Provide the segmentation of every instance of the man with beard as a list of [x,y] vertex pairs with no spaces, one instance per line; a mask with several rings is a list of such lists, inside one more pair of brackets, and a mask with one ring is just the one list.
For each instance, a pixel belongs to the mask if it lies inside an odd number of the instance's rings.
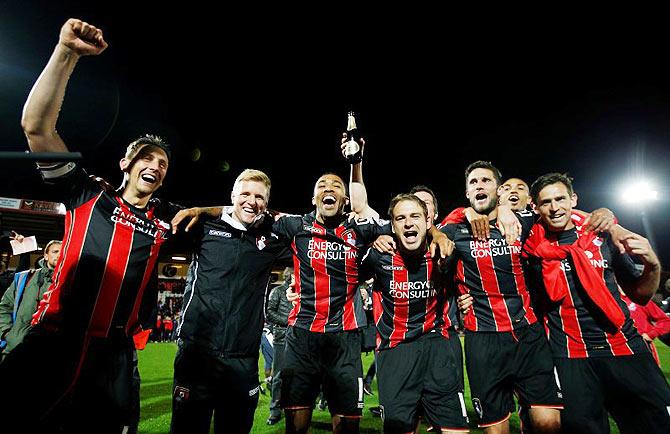
[[[499,205],[504,205],[515,212],[529,210],[530,200],[528,185],[522,180],[518,178],[510,178],[497,188],[498,202]],[[457,208],[450,213],[440,224],[441,227],[449,223],[460,223],[466,219],[470,222],[473,233],[477,239],[486,240],[490,234],[490,227],[489,220],[487,215],[477,213],[473,208]]]
[[[644,305],[650,300],[658,287],[660,268],[658,258],[645,238],[630,232],[623,237],[623,252],[612,243],[611,234],[585,231],[583,220],[575,220],[572,211],[577,202],[570,177],[556,173],[550,173],[537,179],[531,187],[531,194],[542,221],[534,226],[523,250],[529,254],[534,277],[537,282],[532,288],[542,288],[543,302],[541,306],[565,406],[562,421],[565,431],[572,433],[609,433],[608,412],[614,417],[622,433],[666,433],[670,422],[670,388],[633,323],[627,306],[620,296],[618,283],[632,302]],[[638,271],[629,255],[637,255],[644,267],[643,272]]]
[[455,275],[459,291],[473,296],[474,305],[465,316],[465,351],[473,404],[480,420],[479,425],[488,433],[503,433],[509,431],[508,417],[514,409],[513,393],[518,392],[520,403],[531,408],[530,413],[533,429],[537,432],[558,432],[560,428],[560,410],[562,406],[554,376],[551,355],[544,334],[532,308],[521,265],[521,240],[526,237],[534,221],[534,215],[526,210],[517,214],[522,227],[521,239],[514,239],[507,234],[507,241],[495,224],[499,216],[497,190],[501,179],[500,172],[490,162],[478,161],[468,166],[465,172],[466,196],[475,212],[486,215],[490,225],[490,238],[485,241],[476,240],[468,224],[448,224],[441,229],[455,243],[454,256],[457,261]]
[[383,413],[384,433],[401,433],[414,432],[418,425],[420,412],[433,428],[443,433],[465,432],[469,429],[463,394],[464,390],[460,354],[454,351],[450,341],[459,339],[457,334],[450,334],[449,301],[445,286],[446,277],[435,259],[429,253],[426,242],[427,228],[432,224],[431,215],[423,201],[413,194],[401,194],[392,199],[389,209],[398,250],[392,253],[381,253],[371,248],[362,260],[361,275],[374,277],[373,306],[378,337],[377,353],[379,400]]
[[[530,211],[531,201],[529,188],[526,182],[519,178],[509,178],[500,185],[497,190],[499,205],[506,206],[515,212]],[[476,239],[489,239],[491,227],[488,223],[488,215],[479,214],[472,209],[455,209],[442,223],[459,223],[468,219]],[[574,209],[572,218],[585,223],[585,227],[589,230],[607,230],[613,225],[613,214],[607,209],[603,208],[595,211],[591,215]],[[529,417],[529,408],[520,405],[519,412],[523,432],[532,432],[532,424]],[[468,294],[458,298],[460,308],[465,314],[472,304],[472,297]],[[531,290],[531,306],[535,303],[535,291]]]

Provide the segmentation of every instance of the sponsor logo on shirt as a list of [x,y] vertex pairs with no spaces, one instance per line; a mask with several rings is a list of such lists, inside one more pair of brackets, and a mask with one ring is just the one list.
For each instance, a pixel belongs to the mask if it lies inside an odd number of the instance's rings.
[[310,239],[308,243],[308,250],[307,255],[309,259],[325,260],[323,259],[332,260],[339,260],[356,259],[356,250],[349,246],[340,243],[323,240]]
[[431,281],[399,281],[391,280],[389,287],[391,296],[396,299],[414,299],[435,297],[438,293],[434,288],[434,283]]
[[489,239],[484,241],[470,241],[470,253],[473,258],[480,258],[500,256],[516,254],[521,254],[521,244],[517,241],[512,245],[508,245],[504,239]]
[[585,253],[590,262],[594,268],[608,268],[608,263],[606,259],[601,259],[599,260],[593,259],[594,254],[590,251],[586,250]]
[[[146,234],[156,239],[164,239],[169,229],[169,225],[160,221],[161,220],[152,221],[146,220],[138,216],[131,212],[124,211],[121,207],[115,207],[114,211],[111,217],[111,221],[120,225],[132,228],[134,231]],[[161,225],[157,224],[157,222],[164,223]],[[163,226],[166,229],[162,229]]]
[[308,232],[319,235],[326,235],[326,230],[321,228],[315,228],[314,226],[310,226],[304,225],[306,226],[301,227]]
[[404,267],[400,266],[388,265],[384,265],[381,267],[385,270],[394,271],[400,271],[404,269]]
[[219,230],[210,229],[209,231],[209,235],[218,237],[231,238],[232,236],[232,234],[228,232]]
[[316,234],[323,235],[327,234],[326,233],[325,229],[321,228],[317,228],[312,226],[303,225],[303,230]]

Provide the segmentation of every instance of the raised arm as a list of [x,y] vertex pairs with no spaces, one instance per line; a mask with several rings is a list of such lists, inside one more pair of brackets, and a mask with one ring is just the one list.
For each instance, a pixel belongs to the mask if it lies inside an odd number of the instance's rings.
[[[367,191],[363,179],[362,160],[359,162],[351,165],[349,188],[349,193],[351,209],[352,211],[362,218],[379,218],[379,213],[369,206],[368,202]],[[346,133],[343,133],[342,144],[342,151],[344,154],[344,150],[347,139]],[[361,153],[363,153],[365,142],[363,138],[359,139],[361,147]]]
[[101,30],[89,24],[77,19],[69,19],[61,28],[59,40],[49,61],[32,88],[23,110],[21,124],[32,152],[62,152],[68,150],[65,144],[56,131],[56,124],[68,81],[80,56],[89,55],[98,55],[107,48],[107,44],[104,40]]

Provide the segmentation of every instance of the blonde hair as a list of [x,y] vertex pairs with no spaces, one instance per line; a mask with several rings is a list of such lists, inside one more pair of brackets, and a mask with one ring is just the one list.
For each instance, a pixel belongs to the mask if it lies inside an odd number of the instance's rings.
[[251,181],[258,182],[264,184],[267,190],[267,199],[269,199],[271,186],[271,181],[267,174],[259,170],[253,169],[246,169],[241,172],[236,179],[233,188],[233,192],[237,191],[241,182],[246,181]]

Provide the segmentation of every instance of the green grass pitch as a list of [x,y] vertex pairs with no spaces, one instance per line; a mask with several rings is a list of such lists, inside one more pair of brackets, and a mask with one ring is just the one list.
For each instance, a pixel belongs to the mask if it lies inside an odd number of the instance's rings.
[[[165,433],[169,432],[171,409],[171,394],[174,356],[176,351],[176,345],[172,343],[150,343],[145,350],[139,352],[139,365],[142,379],[141,394],[141,420],[139,429],[141,433]],[[280,434],[284,432],[283,418],[280,423],[271,427],[266,425],[265,421],[269,415],[269,390],[265,395],[261,395],[255,415],[255,420],[252,433]],[[361,433],[381,433],[381,420],[370,413],[368,408],[378,405],[375,381],[373,385],[374,395],[365,397],[365,407],[361,424]],[[315,409],[311,433],[323,433],[330,432],[330,416],[328,412]],[[666,379],[670,379],[670,348],[657,341],[657,346]],[[470,402],[468,384],[466,378],[466,398],[471,424],[477,419]],[[511,432],[518,432],[519,423],[517,415],[513,415],[511,419]],[[373,360],[372,354],[363,355],[364,372]],[[610,421],[612,433],[618,433],[616,426]],[[259,373],[263,372],[261,359],[259,366]],[[476,429],[471,430],[476,433],[483,431]]]

